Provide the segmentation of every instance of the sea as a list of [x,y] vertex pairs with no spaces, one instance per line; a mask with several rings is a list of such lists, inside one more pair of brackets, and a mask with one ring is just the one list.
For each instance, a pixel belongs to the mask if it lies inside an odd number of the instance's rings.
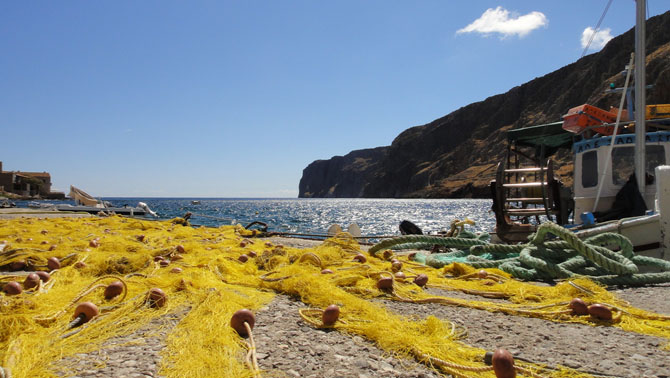
[[[137,206],[138,202],[144,202],[164,220],[183,216],[190,211],[191,215],[190,224],[217,227],[223,225],[240,224],[245,226],[255,221],[264,222],[268,227],[268,231],[312,235],[326,234],[329,227],[334,224],[339,224],[345,231],[352,222],[358,225],[363,236],[381,235],[385,236],[400,235],[399,224],[405,219],[415,224],[427,234],[449,229],[452,221],[468,218],[475,222],[475,226],[469,226],[469,230],[476,232],[491,232],[495,224],[495,216],[490,210],[492,203],[490,199],[343,199],[247,198],[170,198],[112,197],[102,199],[117,207],[127,206]],[[65,204],[75,204],[71,201],[38,201],[42,203]],[[28,201],[15,201],[18,207],[28,207]]]

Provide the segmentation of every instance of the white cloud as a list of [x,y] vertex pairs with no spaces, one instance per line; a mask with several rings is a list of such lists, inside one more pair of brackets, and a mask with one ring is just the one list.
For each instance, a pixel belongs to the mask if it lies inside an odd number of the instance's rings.
[[607,28],[599,31],[595,33],[595,36],[592,34],[596,31],[592,28],[588,27],[582,32],[581,41],[581,47],[585,49],[593,35],[593,40],[588,50],[600,50],[613,38],[611,34],[611,29]]
[[457,31],[457,34],[466,33],[478,33],[486,35],[494,33],[498,33],[505,37],[516,35],[523,37],[535,29],[548,25],[548,20],[544,14],[536,11],[520,16],[512,14],[507,10],[499,6],[495,9],[489,8],[478,19],[465,27]]

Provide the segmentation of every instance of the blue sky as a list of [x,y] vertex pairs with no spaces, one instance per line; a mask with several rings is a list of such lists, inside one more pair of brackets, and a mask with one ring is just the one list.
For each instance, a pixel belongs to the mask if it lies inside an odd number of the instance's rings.
[[[608,1],[400,1],[390,0],[322,1],[8,1],[0,2],[0,152],[4,170],[49,171],[55,189],[67,191],[71,183],[96,196],[297,197],[302,170],[312,161],[345,154],[353,150],[388,145],[402,130],[432,121],[470,103],[480,101],[576,61],[582,54],[585,29],[595,27]],[[635,1],[614,0],[588,53],[598,51],[603,43],[635,26]],[[648,0],[649,17],[670,10],[668,0]]]

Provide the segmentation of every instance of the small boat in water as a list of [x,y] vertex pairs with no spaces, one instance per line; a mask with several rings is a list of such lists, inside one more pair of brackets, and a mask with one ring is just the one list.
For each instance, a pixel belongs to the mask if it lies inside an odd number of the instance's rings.
[[5,199],[1,201],[0,202],[0,208],[11,208],[16,207],[16,205],[15,203],[8,200],[9,199]]

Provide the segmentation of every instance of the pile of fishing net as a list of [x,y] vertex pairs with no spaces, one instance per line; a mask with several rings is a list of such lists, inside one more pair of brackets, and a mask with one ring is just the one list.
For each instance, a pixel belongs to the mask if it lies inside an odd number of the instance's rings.
[[[295,297],[312,307],[299,313],[307,324],[362,336],[397,357],[411,357],[439,371],[459,376],[494,377],[493,367],[483,361],[486,351],[460,342],[461,334],[450,321],[430,316],[417,320],[387,310],[378,299],[460,306],[556,321],[618,327],[625,330],[670,339],[670,318],[632,307],[589,279],[577,278],[551,286],[539,286],[514,280],[507,272],[494,268],[479,270],[467,264],[456,263],[437,269],[413,262],[386,249],[366,255],[351,236],[343,232],[311,249],[292,248],[253,238],[256,233],[239,226],[224,226],[217,228],[190,228],[183,220],[147,221],[114,216],[105,218],[20,219],[0,222],[0,283],[4,291],[0,296],[0,372],[11,372],[12,377],[75,375],[76,367],[67,357],[98,350],[107,340],[132,333],[166,314],[185,314],[167,337],[158,374],[168,376],[256,377],[263,373],[249,356],[254,354],[253,337],[231,327],[231,320],[240,309],[258,310],[272,301],[276,292]],[[572,377],[588,375],[568,368],[548,369],[538,365],[515,360],[516,372],[549,377]],[[507,301],[469,301],[427,294],[425,287],[462,291],[474,295],[507,299]],[[37,282],[29,273],[41,272]]]

